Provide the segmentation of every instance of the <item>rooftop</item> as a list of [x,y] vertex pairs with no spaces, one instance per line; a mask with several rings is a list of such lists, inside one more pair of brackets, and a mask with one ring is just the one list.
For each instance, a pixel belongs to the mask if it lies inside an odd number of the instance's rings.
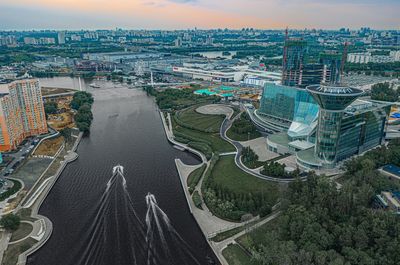
[[289,143],[291,142],[286,132],[283,132],[274,134],[268,136],[269,141],[279,144],[279,145],[288,146]]
[[359,89],[346,86],[336,86],[324,85],[320,84],[322,85],[313,85],[309,86],[305,89],[311,93],[316,94],[328,95],[341,96],[359,96],[363,94],[363,91]]

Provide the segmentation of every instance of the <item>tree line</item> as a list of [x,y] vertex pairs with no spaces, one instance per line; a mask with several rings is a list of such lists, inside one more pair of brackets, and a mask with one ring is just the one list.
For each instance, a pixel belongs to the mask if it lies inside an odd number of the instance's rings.
[[385,82],[383,83],[374,84],[371,88],[371,99],[376,100],[384,101],[395,102],[399,100],[400,92],[400,90],[398,86],[396,88],[394,84],[390,84],[389,82]]
[[94,101],[92,94],[88,92],[83,91],[79,91],[74,94],[73,99],[70,104],[71,108],[77,111],[77,112],[74,117],[76,126],[77,126],[79,130],[86,133],[90,131],[90,126],[93,119],[93,115],[91,109],[92,105]]
[[278,228],[266,233],[261,243],[255,244],[251,250],[253,254],[253,260],[255,264],[280,264],[351,265],[373,265],[400,264],[400,221],[398,216],[386,211],[372,208],[374,196],[382,190],[393,189],[399,189],[399,185],[378,173],[377,168],[388,163],[400,164],[400,141],[395,141],[390,143],[388,147],[382,147],[369,151],[366,155],[352,159],[345,164],[346,172],[343,177],[343,186],[339,190],[335,183],[326,177],[317,176],[311,173],[305,182],[298,180],[290,184],[282,203],[283,213],[279,220]]

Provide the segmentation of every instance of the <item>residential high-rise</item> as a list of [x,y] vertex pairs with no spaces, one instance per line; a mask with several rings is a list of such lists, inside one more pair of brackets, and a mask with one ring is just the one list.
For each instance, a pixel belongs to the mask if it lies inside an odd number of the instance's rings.
[[284,44],[284,48],[282,80],[282,85],[289,86],[300,86],[302,83],[302,73],[305,62],[305,57],[307,49],[307,43],[305,40],[298,38],[291,38],[286,40]]
[[58,44],[65,44],[65,32],[63,31],[59,32],[58,33]]
[[34,79],[27,79],[15,81],[9,84],[1,85],[0,90],[0,151],[9,151],[14,149],[27,137],[47,133],[48,130],[46,121],[42,96],[40,88],[39,81]]

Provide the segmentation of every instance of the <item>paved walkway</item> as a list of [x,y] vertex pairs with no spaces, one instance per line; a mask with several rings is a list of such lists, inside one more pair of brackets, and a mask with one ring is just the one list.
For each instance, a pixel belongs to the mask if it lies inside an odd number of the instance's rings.
[[[243,147],[240,141],[235,141],[227,137],[226,133],[231,126],[235,119],[237,119],[241,113],[239,113],[239,114],[232,119],[233,120],[225,119],[223,122],[220,129],[220,134],[223,139],[229,142],[233,145],[234,145],[237,151],[237,153],[235,157],[235,163],[239,168],[245,172],[261,179],[281,183],[288,183],[293,181],[296,179],[284,179],[267,176],[259,173],[258,170],[251,169],[247,167],[242,163],[241,158],[241,154]],[[304,177],[302,178],[299,179],[305,180],[306,178]]]
[[268,217],[259,222],[256,223],[250,226],[246,229],[220,242],[212,242],[213,247],[221,254],[222,257],[222,252],[229,244],[236,243],[236,239],[257,228],[269,222],[274,219],[278,216],[280,215],[280,211],[274,213]]
[[34,229],[34,223],[30,221],[29,221],[24,220],[20,222],[23,223],[27,223],[31,225],[32,227],[32,229],[30,233],[24,237],[18,240],[17,240],[10,242],[9,241],[9,245],[14,244],[21,242],[26,239],[32,236],[30,235],[33,235]]
[[228,229],[236,226],[239,224],[232,222],[226,221],[215,216],[210,212],[204,203],[202,204],[203,210],[200,209],[195,206],[189,192],[188,188],[186,184],[187,183],[187,179],[190,174],[195,168],[192,166],[185,165],[180,159],[176,159],[175,161],[179,175],[181,179],[181,182],[185,184],[184,187],[185,194],[187,197],[192,213],[202,230],[206,237],[219,231]]
[[[44,185],[43,191],[38,193],[38,195],[32,194],[30,198],[22,202],[17,208],[21,208],[26,205],[25,201],[30,204],[32,204],[30,208],[32,210],[31,217],[37,219],[33,224],[33,230],[30,237],[38,241],[29,249],[18,256],[18,260],[17,265],[25,265],[27,260],[28,256],[33,253],[46,243],[48,239],[49,239],[53,229],[53,226],[50,220],[45,216],[38,214],[39,209],[41,205],[57,181],[59,177],[63,171],[66,165],[71,162],[78,158],[78,154],[75,151],[84,133],[79,133],[74,145],[67,153],[64,157],[63,161],[61,161],[61,164],[57,171],[47,185]],[[63,154],[60,151],[57,155],[58,156]]]
[[248,141],[244,141],[238,142],[244,147],[249,147],[258,155],[259,161],[266,161],[274,158],[279,156],[279,154],[273,152],[268,150],[267,145],[267,139],[264,137],[260,137]]
[[2,264],[3,255],[8,246],[9,241],[11,237],[11,233],[10,233],[6,231],[0,231],[0,264]]
[[229,119],[230,119],[234,112],[233,109],[225,105],[217,104],[211,104],[209,105],[204,105],[197,108],[196,111],[202,114],[211,115],[224,115]]

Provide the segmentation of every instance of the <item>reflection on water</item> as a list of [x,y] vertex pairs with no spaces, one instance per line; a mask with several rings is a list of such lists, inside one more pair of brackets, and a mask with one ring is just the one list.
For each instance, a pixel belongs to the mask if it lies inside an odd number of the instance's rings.
[[[173,159],[179,158],[188,164],[198,164],[199,159],[190,154],[174,149],[167,141],[154,100],[138,89],[128,89],[110,82],[100,82],[101,88],[86,87],[95,97],[93,108],[94,119],[92,124],[90,136],[82,139],[78,149],[79,158],[67,166],[41,207],[39,213],[48,217],[53,223],[53,233],[47,243],[27,260],[29,265],[68,265],[85,264],[85,260],[93,261],[92,257],[100,253],[103,261],[110,265],[129,264],[124,262],[132,260],[133,256],[125,256],[126,251],[132,248],[139,249],[138,245],[146,249],[146,239],[133,243],[132,234],[142,234],[131,231],[133,223],[145,227],[148,208],[145,198],[149,192],[157,198],[157,207],[152,203],[154,209],[160,208],[183,241],[189,243],[188,248],[194,249],[193,258],[201,264],[209,264],[210,258],[216,260],[197,224],[189,211]],[[119,186],[114,191],[110,205],[105,208],[115,210],[101,211],[103,217],[97,217],[100,209],[99,202],[104,194],[104,190],[110,179],[110,169],[118,164],[123,165],[126,182],[126,191]],[[95,226],[99,219],[108,221],[107,229],[115,232],[108,233],[107,241],[92,239],[87,235],[94,235],[89,231],[104,231],[102,226]],[[154,222],[150,222],[159,235],[160,228],[164,233],[169,226],[154,226]],[[125,209],[133,208],[138,218],[127,215]],[[127,196],[121,196],[127,192],[132,203],[126,203]],[[152,238],[145,230],[148,239],[157,238],[155,233]],[[164,216],[158,211],[158,221]],[[109,234],[116,234],[110,238]]]

